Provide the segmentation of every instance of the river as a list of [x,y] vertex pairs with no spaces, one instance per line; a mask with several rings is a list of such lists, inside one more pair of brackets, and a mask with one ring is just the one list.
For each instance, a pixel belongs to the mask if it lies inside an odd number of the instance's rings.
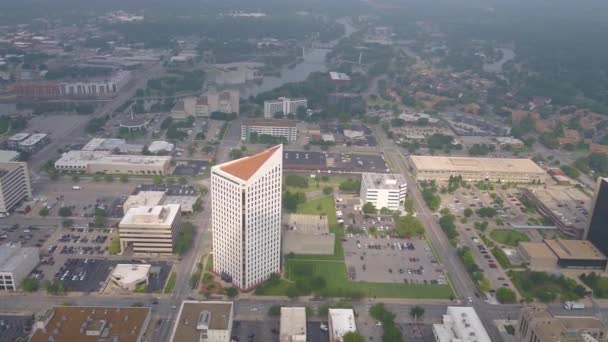
[[[311,49],[305,50],[302,61],[292,68],[284,67],[281,71],[281,77],[274,76],[264,77],[261,83],[249,83],[239,86],[240,94],[242,98],[256,95],[262,92],[268,91],[287,83],[303,81],[313,72],[327,72],[326,57],[330,50],[326,49]],[[345,34],[334,41],[330,42],[331,46],[335,45],[339,40],[352,34],[356,30],[349,22],[344,18],[337,21],[345,26]]]

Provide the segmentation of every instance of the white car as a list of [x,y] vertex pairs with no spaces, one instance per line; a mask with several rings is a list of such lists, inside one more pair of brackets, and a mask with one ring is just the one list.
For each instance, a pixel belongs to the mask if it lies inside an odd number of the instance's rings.
[[324,331],[328,331],[328,328],[326,324],[322,323],[321,322],[320,329]]

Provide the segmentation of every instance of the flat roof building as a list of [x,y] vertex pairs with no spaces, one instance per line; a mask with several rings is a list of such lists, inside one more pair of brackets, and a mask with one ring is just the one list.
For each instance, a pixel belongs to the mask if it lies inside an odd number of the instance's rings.
[[148,327],[151,317],[151,309],[143,307],[115,307],[93,306],[88,307],[76,306],[57,306],[37,317],[34,327],[35,331],[31,339],[32,342],[67,341],[90,342],[109,341],[132,342],[141,342]]
[[433,324],[433,332],[435,337],[435,341],[440,342],[492,342],[484,326],[473,307],[457,307],[449,306],[441,324]]
[[329,73],[329,75],[331,80],[336,83],[341,84],[349,83],[351,81],[351,77],[344,73],[338,72],[333,72],[333,71]]
[[168,154],[172,152],[174,150],[175,146],[175,145],[166,141],[152,141],[148,147],[148,151],[153,154],[157,154],[162,153]]
[[306,325],[306,307],[281,307],[280,320],[280,327],[279,342],[307,342]]
[[117,264],[112,273],[110,279],[115,285],[125,290],[132,291],[136,290],[138,286],[147,285],[151,266],[150,264]]
[[565,268],[573,268],[606,269],[607,263],[607,259],[593,244],[585,240],[546,239],[541,242],[520,242],[519,251],[529,264],[531,268],[539,270],[552,270],[558,267]]
[[567,342],[606,342],[608,339],[608,330],[601,320],[595,317],[589,316],[580,317],[572,316],[555,316],[549,311],[545,305],[536,304],[522,308],[518,321],[518,325],[516,329],[516,337],[518,341],[525,342],[533,341],[538,342],[554,342],[558,341]]
[[362,173],[362,177],[360,195],[362,205],[366,203],[372,203],[376,209],[386,208],[393,211],[401,209],[405,200],[407,189],[407,183],[402,175],[397,174]]
[[584,238],[589,241],[601,251],[604,255],[608,255],[608,178],[598,178],[589,222],[584,235]]
[[166,191],[139,191],[136,195],[132,195],[127,198],[123,204],[123,210],[125,214],[132,208],[143,206],[154,206],[162,204],[166,196]]
[[327,155],[321,152],[307,151],[284,151],[283,154],[283,161],[285,169],[296,170],[305,170],[310,171],[325,170],[327,166],[326,156]]
[[0,290],[10,290],[14,291],[18,289],[22,282],[39,263],[39,249],[34,247],[23,247],[16,245],[5,244],[5,245],[0,246]]
[[180,307],[174,327],[169,342],[230,342],[233,323],[233,302],[209,301],[183,301]]
[[150,254],[154,255],[163,254],[172,254],[175,240],[179,229],[180,221],[180,206],[175,204],[170,204],[166,205],[146,206],[135,207],[128,210],[119,224],[119,231],[121,250],[123,254],[128,248],[132,248],[133,252],[137,254]]
[[107,151],[127,154],[132,153],[136,154],[141,153],[143,149],[143,145],[133,144],[128,144],[125,139],[116,139],[112,138],[108,139],[104,138],[93,138],[80,150],[85,151]]
[[211,167],[212,234],[214,253],[213,270],[225,279],[230,279],[235,286],[245,289],[253,287],[267,280],[271,274],[281,272],[281,227],[282,145],[278,145],[260,153]]
[[[292,120],[278,119],[246,119],[242,121],[241,128],[241,141],[262,142],[260,136],[265,135],[285,138],[285,142],[293,142],[297,140],[297,129],[296,122]],[[253,138],[254,134],[256,138]]]
[[17,148],[20,142],[24,141],[30,135],[29,133],[21,132],[22,133],[17,133],[13,135],[7,139],[7,146],[10,148]]
[[240,108],[239,110],[240,96],[238,90],[228,90],[230,91],[214,92],[209,92],[202,95],[197,99],[195,107],[195,114],[198,116],[202,116],[209,117],[213,112],[230,113],[234,113],[239,114]]
[[17,145],[17,149],[21,151],[28,152],[32,152],[37,150],[44,146],[49,140],[48,134],[40,133],[36,133],[38,134],[33,134],[26,138],[20,141]]
[[270,100],[264,101],[264,118],[274,118],[276,114],[281,113],[285,116],[289,114],[296,114],[299,107],[307,108],[307,99],[303,98],[291,98],[281,97],[275,100]]
[[545,182],[548,177],[546,172],[530,159],[500,158],[483,158],[461,157],[437,156],[415,156],[411,155],[408,159],[411,169],[418,181],[427,180],[448,181],[450,176],[462,176],[464,181],[497,181],[523,183],[529,183],[533,181]]
[[553,270],[557,268],[558,259],[554,252],[549,248],[549,246],[542,242],[520,242],[518,248],[519,248],[519,252],[525,260],[529,263],[529,267],[534,270]]
[[114,155],[107,151],[79,151],[73,150],[62,154],[61,158],[55,162],[55,168],[60,171],[85,173],[92,174],[98,173],[113,174],[156,175],[169,175],[171,156],[150,156],[128,155]]
[[32,193],[29,173],[27,163],[23,162],[0,162],[0,214],[6,214],[12,210],[24,200],[32,197]]
[[7,162],[18,161],[20,157],[20,153],[16,151],[8,150],[0,150],[0,162]]
[[333,342],[343,342],[343,336],[348,333],[357,331],[354,313],[353,309],[331,309],[331,307],[328,311],[328,326],[330,341]]

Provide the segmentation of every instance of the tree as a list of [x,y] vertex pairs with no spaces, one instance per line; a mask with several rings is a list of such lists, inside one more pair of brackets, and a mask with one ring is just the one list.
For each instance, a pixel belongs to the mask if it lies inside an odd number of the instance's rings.
[[107,182],[113,182],[114,180],[114,176],[110,174],[106,174],[105,176],[104,174],[104,180]]
[[64,228],[68,228],[73,226],[74,224],[74,220],[70,219],[65,219],[63,220],[62,221],[62,225]]
[[342,337],[343,342],[365,342],[365,340],[363,336],[356,332],[348,332]]
[[309,184],[308,178],[295,174],[288,174],[285,178],[285,183],[287,186],[303,188],[308,188]]
[[72,216],[72,212],[71,208],[67,207],[61,207],[58,212],[59,216],[64,217],[68,217]]
[[333,187],[329,186],[327,186],[323,188],[323,194],[327,195],[331,195],[329,194],[333,193]]
[[466,208],[463,213],[465,217],[469,218],[470,217],[472,216],[473,212],[474,211],[470,208]]
[[72,177],[72,181],[75,182],[79,182],[80,178],[78,175],[73,175]]
[[362,212],[366,215],[373,215],[377,213],[377,209],[375,208],[374,204],[370,202],[366,202],[363,206],[362,208]]
[[158,185],[162,184],[163,182],[163,177],[158,175],[153,177],[153,184]]
[[233,298],[237,296],[238,294],[238,289],[234,287],[230,287],[225,290],[226,294],[229,298]]
[[500,287],[496,292],[496,297],[499,302],[504,304],[509,303],[515,303],[517,298],[516,299],[516,295],[514,291],[510,289],[505,287]]
[[412,318],[416,321],[421,318],[424,314],[425,313],[425,309],[423,307],[416,305],[411,308],[409,313]]
[[22,289],[27,292],[36,292],[39,288],[39,284],[38,280],[32,277],[27,277],[22,281],[21,286]]
[[289,212],[296,212],[298,205],[302,204],[302,203],[306,202],[306,197],[304,193],[299,192],[291,193],[290,191],[286,191],[283,195],[282,204],[283,204],[283,208]]
[[287,296],[292,299],[299,297],[300,293],[297,287],[295,286],[291,286],[287,288],[286,293]]
[[187,178],[182,176],[178,178],[178,180],[179,184],[184,185],[186,185],[188,182],[188,180],[186,179]]
[[239,149],[232,149],[229,154],[231,160],[233,160],[238,159],[243,157],[243,152]]
[[45,217],[49,215],[49,210],[46,206],[42,208],[41,208],[39,212],[39,215]]
[[124,175],[121,175],[119,179],[120,179],[120,182],[125,183],[129,182],[129,180],[128,176],[123,174]]
[[410,214],[400,217],[396,221],[396,228],[399,235],[403,237],[407,236],[409,237],[416,236],[420,236],[424,234],[425,230],[423,225],[421,221],[417,218]]
[[269,308],[268,313],[268,315],[271,316],[280,316],[281,312],[281,306],[279,305],[273,305]]

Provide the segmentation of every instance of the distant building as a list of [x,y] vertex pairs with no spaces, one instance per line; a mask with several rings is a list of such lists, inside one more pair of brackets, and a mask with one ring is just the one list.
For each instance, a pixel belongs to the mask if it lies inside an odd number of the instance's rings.
[[173,119],[180,120],[186,119],[190,116],[194,116],[196,113],[197,97],[186,97],[177,101],[172,109],[170,114]]
[[589,269],[605,270],[607,265],[607,257],[603,254],[588,241],[582,240],[546,239],[541,242],[521,242],[519,248],[520,253],[529,264],[531,268],[537,270],[552,271],[558,268]]
[[234,310],[232,302],[210,301],[189,301],[182,301],[169,342],[230,342],[233,323]]
[[307,151],[285,151],[283,154],[283,163],[285,169],[294,170],[301,170],[314,171],[323,170],[327,168],[327,155],[321,152]]
[[267,135],[275,137],[283,137],[289,142],[293,142],[297,140],[297,126],[295,121],[282,119],[246,119],[242,121],[241,128],[241,140],[245,141],[249,141],[253,132],[259,136],[262,135]]
[[410,168],[418,181],[425,180],[448,181],[450,176],[462,176],[465,181],[490,181],[495,182],[499,181],[521,183],[529,183],[533,181],[544,182],[547,180],[548,176],[546,172],[530,159],[500,158],[484,158],[462,157],[438,156],[414,156],[412,155],[408,157]]
[[588,226],[585,233],[585,238],[600,250],[604,255],[608,255],[608,178],[598,178],[591,214]]
[[17,290],[23,281],[39,263],[39,249],[34,247],[23,247],[16,245],[5,244],[0,246],[0,290],[6,290],[13,291]]
[[473,307],[457,307],[449,306],[441,324],[433,324],[433,331],[436,342],[492,342],[492,341]]
[[31,135],[29,133],[21,132],[23,133],[18,133],[13,135],[7,139],[6,143],[9,148],[13,149],[17,149],[19,144]]
[[60,159],[55,162],[55,168],[60,171],[86,173],[90,174],[101,173],[107,174],[160,175],[169,175],[171,156],[150,156],[128,155],[113,155],[108,151],[81,151],[73,150],[68,152],[63,153]]
[[520,148],[524,146],[524,142],[522,140],[512,137],[496,137],[495,139],[500,146],[503,147],[510,146],[514,148]]
[[7,162],[18,161],[20,158],[20,153],[15,151],[9,150],[0,150],[0,162]]
[[20,203],[24,200],[32,197],[32,193],[29,173],[27,163],[23,162],[0,162],[0,214],[6,214],[15,208]]
[[402,175],[398,174],[387,174],[363,173],[362,176],[360,195],[362,205],[366,203],[372,203],[376,209],[386,208],[390,210],[401,210],[407,193],[407,183]]
[[43,133],[37,133],[28,136],[17,143],[16,148],[19,151],[31,153],[36,151],[40,149],[46,145],[49,140],[48,135]]
[[350,332],[356,332],[357,330],[355,320],[354,311],[351,309],[331,309],[331,307],[328,311],[328,320],[329,340],[332,342],[342,342],[344,335]]
[[173,248],[180,224],[180,205],[169,204],[167,205],[145,206],[135,207],[128,210],[119,224],[119,231],[121,250],[122,254],[130,247],[135,254],[140,254],[165,255],[173,253]]
[[57,306],[37,316],[34,325],[34,332],[30,342],[71,341],[85,342],[104,341],[139,342],[144,341],[144,336],[148,328],[151,318],[151,308],[145,307],[121,307],[93,306],[89,307],[79,306]]
[[160,153],[169,154],[174,150],[175,146],[175,145],[166,141],[152,141],[148,147],[148,151],[152,154],[158,154]]
[[330,72],[329,75],[331,80],[335,83],[339,85],[343,85],[348,84],[351,82],[351,77],[344,73],[336,72]]
[[141,153],[143,149],[143,145],[132,144],[128,144],[125,139],[103,138],[93,138],[80,150],[85,151],[107,151],[115,153],[133,154],[137,154]]
[[264,118],[274,118],[277,113],[283,113],[285,116],[289,114],[296,114],[299,107],[307,108],[307,99],[303,98],[289,98],[281,97],[276,100],[270,100],[264,101]]
[[66,82],[60,82],[60,88],[61,96],[72,97],[88,97],[86,96],[103,97],[114,96],[118,94],[123,87],[129,82],[131,76],[129,71],[119,71],[108,78],[99,78],[95,80],[88,81]]
[[524,307],[521,311],[516,330],[516,337],[519,342],[554,342],[558,341],[569,342],[606,342],[608,339],[608,330],[601,320],[595,317],[589,316],[578,317],[571,314],[567,316],[559,316],[553,315],[545,305],[536,305]]
[[239,105],[240,101],[238,89],[233,91],[209,92],[200,96],[196,101],[195,112],[196,116],[200,116],[209,117],[213,112],[230,113],[235,113],[238,115],[240,110]]
[[280,320],[280,327],[279,342],[303,342],[307,341],[306,326],[306,307],[281,307]]
[[247,289],[264,282],[271,274],[280,272],[281,264],[281,203],[282,171],[282,144],[254,155],[214,166],[211,169],[212,224],[212,232],[214,251],[214,271],[232,282],[237,287]]
[[131,291],[135,291],[139,285],[147,285],[151,266],[150,264],[117,264],[110,277],[113,284],[125,290]]
[[61,96],[61,85],[57,82],[21,82],[12,86],[11,93],[19,97],[30,98],[42,98],[57,97]]
[[124,213],[127,213],[130,209],[135,208],[142,206],[154,206],[162,204],[162,203],[166,197],[166,193],[163,191],[139,191],[136,195],[132,195],[127,198],[123,204]]

